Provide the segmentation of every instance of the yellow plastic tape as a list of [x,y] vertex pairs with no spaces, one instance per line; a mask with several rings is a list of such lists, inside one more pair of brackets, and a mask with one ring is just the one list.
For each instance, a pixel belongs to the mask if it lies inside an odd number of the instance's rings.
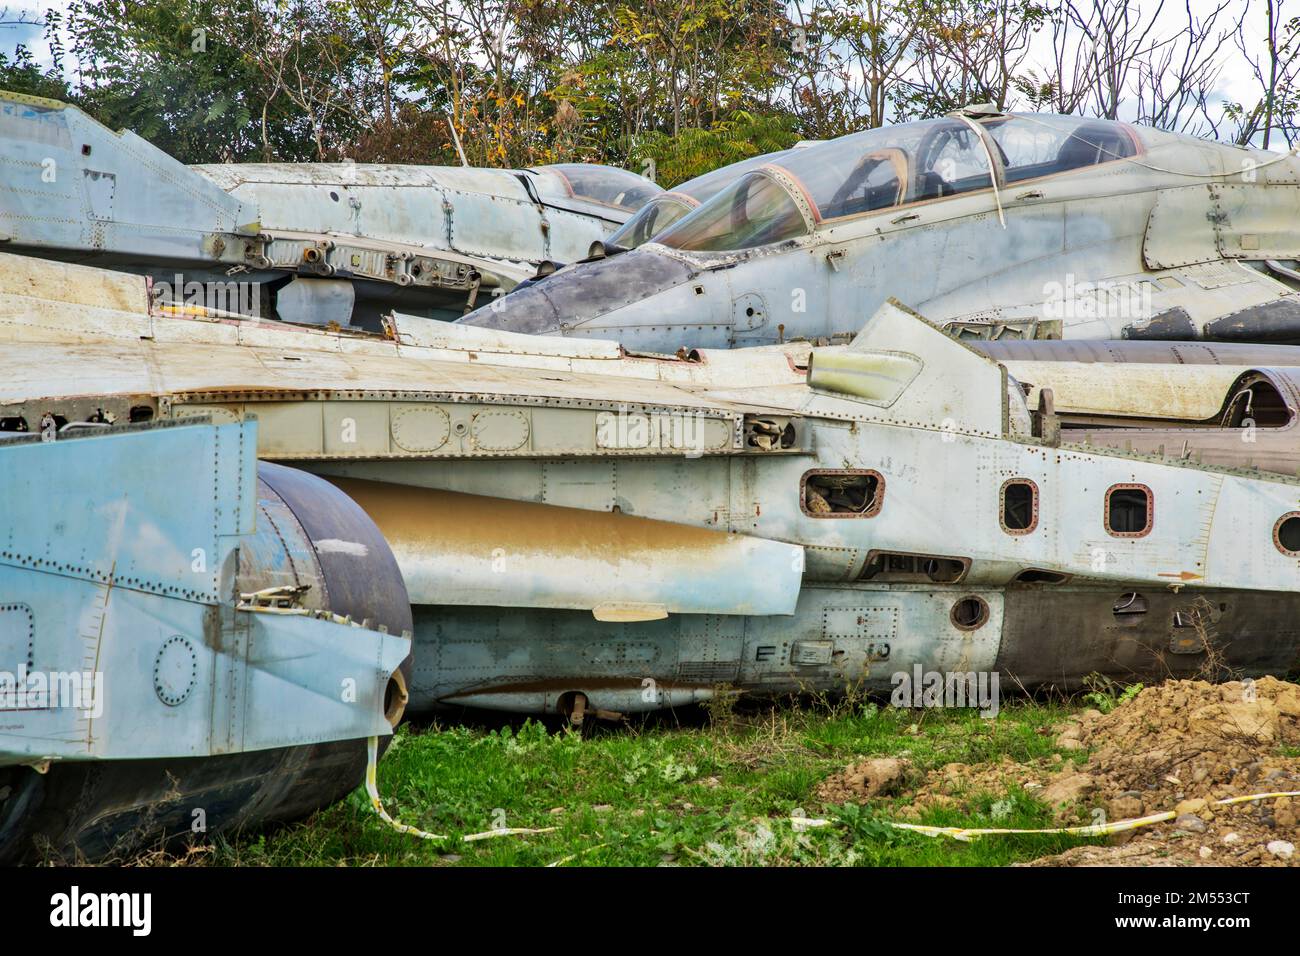
[[378,737],[372,736],[367,739],[367,765],[365,781],[366,789],[372,806],[378,815],[391,827],[399,832],[416,836],[428,840],[447,840],[446,836],[433,834],[395,821],[384,808],[377,790]]
[[[897,822],[890,822],[895,827],[921,833],[928,836],[947,836],[960,841],[970,841],[979,836],[1021,834],[1053,834],[1087,836],[1100,836],[1131,830],[1176,818],[1178,813],[1174,810],[1137,818],[1105,824],[1043,829],[939,827]],[[1300,791],[1253,794],[1222,799],[1214,802],[1216,807],[1275,798],[1300,796]]]
[[[384,808],[377,789],[378,737],[370,737],[367,741],[367,765],[365,783],[367,792],[372,806],[381,819],[398,832],[412,835],[422,839],[440,841],[449,839],[449,836],[433,834],[399,822],[393,819]],[[464,842],[472,842],[502,836],[539,834],[554,832],[556,827],[546,828],[499,828],[484,832],[466,835],[460,839]]]

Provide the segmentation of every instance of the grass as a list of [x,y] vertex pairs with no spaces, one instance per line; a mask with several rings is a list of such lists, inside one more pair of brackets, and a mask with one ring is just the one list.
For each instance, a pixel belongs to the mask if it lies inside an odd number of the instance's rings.
[[[403,823],[454,837],[436,844],[391,830],[374,814],[362,789],[302,824],[216,846],[203,860],[216,865],[440,865],[537,866],[560,862],[564,865],[1003,865],[1052,853],[1089,841],[1052,836],[996,837],[965,843],[908,833],[888,825],[911,797],[871,801],[871,805],[820,805],[814,793],[823,778],[869,756],[905,756],[922,772],[954,762],[1025,761],[1055,754],[1053,729],[1070,711],[1058,703],[1013,702],[990,721],[970,711],[899,711],[856,699],[727,715],[683,727],[650,722],[597,730],[586,737],[531,721],[491,729],[467,726],[403,726],[378,769],[379,790],[390,813]],[[919,822],[946,826],[1052,827],[1049,810],[1027,793],[1015,791],[969,795],[960,807],[936,807],[924,812]],[[549,833],[461,842],[460,835],[502,827],[557,828]],[[834,826],[797,831],[789,820],[792,814],[829,818]]]

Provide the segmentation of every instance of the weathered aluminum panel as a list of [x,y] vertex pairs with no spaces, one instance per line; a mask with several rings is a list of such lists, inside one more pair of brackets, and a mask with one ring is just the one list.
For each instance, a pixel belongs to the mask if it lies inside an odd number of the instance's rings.
[[[410,651],[406,639],[303,616],[279,616],[226,609],[7,565],[0,566],[0,606],[24,605],[34,621],[34,641],[19,629],[7,627],[0,635],[0,670],[13,674],[59,674],[68,687],[78,678],[97,695],[71,707],[57,693],[18,709],[0,708],[0,765],[45,760],[118,760],[215,755],[390,734],[392,729],[384,717],[384,694],[389,678]],[[353,700],[343,699],[348,681],[357,689]]]
[[[563,696],[584,693],[591,709],[642,712],[708,699],[719,685],[776,693],[843,690],[850,685],[873,691],[890,691],[894,674],[921,665],[928,671],[990,671],[995,663],[1003,622],[1000,591],[921,588],[900,591],[866,585],[831,587],[813,585],[802,589],[793,617],[730,617],[714,615],[675,615],[663,620],[623,624],[604,623],[578,611],[504,609],[439,605],[416,608],[416,658],[411,707],[419,712],[450,704],[547,713],[561,709]],[[960,631],[950,621],[953,601],[978,595],[990,605],[990,619],[977,631]]]
[[[401,316],[396,319],[403,329],[410,323],[434,336],[427,344],[371,335],[352,330],[336,331],[202,314],[149,313],[146,278],[106,270],[0,253],[0,340],[74,343],[113,340],[184,344],[201,348],[218,345],[274,350],[257,358],[271,369],[286,369],[310,357],[307,353],[334,352],[360,357],[401,357],[465,365],[487,364],[519,369],[551,369],[581,373],[614,373],[626,379],[702,387],[724,385],[732,392],[738,383],[802,383],[810,345],[801,343],[726,351],[691,352],[680,356],[627,354],[603,341],[560,344],[552,339],[504,334]],[[438,337],[435,329],[448,329],[445,338]]]
[[[0,515],[0,562],[8,566],[34,569],[121,588],[210,603],[223,600],[222,575],[228,572],[239,537],[253,532],[252,480],[255,463],[255,426],[246,424],[217,427],[144,429],[106,438],[49,442],[29,441],[1,445],[6,507]],[[200,488],[211,502],[200,508],[194,506]],[[159,462],[166,463],[172,480],[159,473]]]
[[[1293,589],[1296,562],[1273,546],[1273,524],[1295,507],[1297,480],[1066,446],[1057,448],[990,436],[860,420],[850,423],[810,419],[813,456],[764,456],[725,460],[622,460],[597,483],[584,471],[566,505],[607,512],[616,500],[623,513],[733,531],[823,549],[805,572],[832,582],[859,567],[869,551],[947,556],[971,561],[966,583],[976,587],[1002,587],[1029,567],[1095,581],[1163,586],[1225,587],[1260,592]],[[321,471],[527,501],[546,501],[553,471],[535,462],[501,463],[449,461],[411,464],[402,470],[384,465],[314,466]],[[884,478],[883,504],[876,516],[851,520],[804,513],[800,501],[801,480],[808,469],[873,469]],[[1143,537],[1112,537],[1105,529],[1106,489],[1124,483],[1141,483],[1154,490],[1154,527]],[[1039,487],[1039,522],[1033,534],[1009,536],[1000,523],[999,494],[1005,480],[1020,477]],[[1247,546],[1252,551],[1250,565],[1230,560]],[[1249,508],[1237,504],[1239,494],[1254,502]]]
[[[1122,427],[1077,428],[1067,432],[1070,442],[1098,448],[1110,448],[1200,464],[1258,470],[1291,477],[1300,476],[1300,441],[1296,438],[1300,423],[1300,370],[1292,368],[1262,368],[1244,373],[1235,381],[1227,394],[1238,406],[1239,425],[1227,420],[1227,413],[1216,423],[1223,427],[1188,428]],[[1265,403],[1268,394],[1265,390],[1257,400],[1250,390],[1270,387],[1277,399]],[[1246,402],[1247,397],[1263,406],[1252,409]],[[1267,420],[1260,422],[1255,415],[1266,415]]]
[[[45,695],[0,710],[0,765],[44,760],[141,759],[219,754],[387,734],[383,697],[390,677],[410,651],[407,639],[300,615],[237,610],[229,603],[235,587],[238,543],[254,533],[255,425],[153,426],[45,441],[27,438],[0,442],[0,482],[7,490],[0,521],[0,669],[0,685],[15,693],[18,673],[56,675],[61,689],[78,677],[95,692],[69,701],[50,677]],[[349,680],[355,688],[350,700],[341,690]]]
[[143,278],[99,269],[0,253],[0,330],[8,340],[95,339],[118,336],[140,338],[152,335],[148,292]]
[[130,132],[113,133],[78,110],[53,101],[7,93],[0,97],[0,140],[4,145],[0,166],[0,232],[16,245],[101,251],[162,259],[205,258],[204,239],[210,233],[257,234],[256,208],[231,196],[145,140]]
[[368,393],[341,394],[334,401],[318,395],[298,401],[257,401],[257,396],[201,393],[171,407],[176,417],[256,415],[262,426],[259,453],[277,460],[444,458],[482,457],[493,458],[582,455],[637,456],[729,454],[744,451],[740,443],[742,416],[695,410],[681,411],[622,405],[609,409],[592,409],[470,404],[448,396],[412,394],[397,402],[376,400]]
[[1156,191],[1143,241],[1143,255],[1145,263],[1151,269],[1164,269],[1209,261],[1220,257],[1218,234],[1222,214],[1217,202],[1218,192],[1214,183],[1197,182]]
[[[944,332],[893,299],[882,306],[846,350],[830,353],[833,377],[824,376],[816,362],[824,350],[814,349],[810,358],[809,384],[815,390],[848,395],[868,408],[866,418],[924,427],[997,436],[1007,435],[1010,422],[1005,369]],[[815,397],[803,407],[810,412],[844,407]],[[882,382],[887,374],[890,380],[873,393],[864,394],[866,378]],[[1014,415],[1022,423],[1027,421],[1027,409],[1022,406]],[[887,373],[880,365],[885,360],[898,368]]]
[[1072,341],[1007,341],[970,343],[975,350],[1005,364],[1009,362],[1032,363],[1063,362],[1129,364],[1224,365],[1241,369],[1263,366],[1300,365],[1300,350],[1294,346],[1270,344],[1109,340],[1076,340]]
[[271,346],[243,347],[214,345],[205,350],[205,362],[195,363],[193,345],[176,342],[152,342],[122,338],[107,356],[88,344],[80,346],[19,342],[6,347],[10,372],[0,384],[0,401],[11,402],[41,396],[140,394],[188,396],[191,402],[245,401],[245,393],[274,401],[277,392],[292,400],[329,393],[351,401],[372,398],[400,401],[462,400],[578,407],[676,411],[735,417],[746,411],[761,412],[771,406],[712,399],[707,391],[634,376],[553,370],[542,376],[523,367],[496,366],[483,361],[422,361],[406,356],[315,350],[276,350]]
[[[1204,654],[1171,655],[1171,640],[1188,629],[1177,626],[1194,614],[1209,613],[1206,625],[1233,666],[1250,676],[1283,672],[1300,661],[1300,633],[1293,620],[1298,597],[1293,593],[1262,602],[1242,592],[1157,588],[1142,591],[1148,613],[1116,617],[1111,607],[1128,595],[1118,587],[1018,585],[1004,590],[931,586],[859,586],[806,586],[793,619],[732,619],[690,615],[637,624],[609,625],[574,611],[525,611],[439,606],[416,608],[418,660],[411,706],[421,711],[452,703],[507,710],[555,713],[574,692],[586,694],[591,708],[637,712],[709,698],[719,685],[763,693],[841,691],[850,686],[886,694],[916,668],[943,673],[999,673],[1001,687],[1050,685],[1075,690],[1090,673],[1126,680],[1175,675],[1196,677],[1206,663]],[[989,604],[989,620],[974,631],[960,631],[950,620],[954,602],[974,597]]]
[[543,355],[571,358],[602,359],[619,359],[623,352],[617,342],[597,340],[570,341],[541,338],[523,333],[480,328],[464,324],[443,322],[395,313],[391,318],[391,326],[395,338],[401,345],[443,349],[471,350],[496,355],[500,353]]
[[277,235],[289,232],[362,237],[380,242],[454,252],[481,263],[485,271],[501,271],[516,282],[532,272],[516,272],[509,263],[536,263],[546,258],[565,262],[584,257],[591,243],[604,238],[630,214],[614,207],[585,207],[581,213],[545,207],[536,203],[522,182],[519,170],[340,163],[336,164],[243,164],[191,167],[258,210],[263,231]]
[[76,108],[61,103],[0,91],[0,171],[0,240],[9,250],[37,256],[47,249],[146,273],[161,284],[183,270],[190,281],[216,287],[239,282],[262,289],[255,308],[241,302],[240,311],[296,321],[305,317],[292,301],[279,311],[277,279],[296,273],[306,283],[330,277],[356,284],[356,301],[339,323],[343,328],[378,328],[381,312],[396,303],[449,320],[480,301],[480,293],[512,288],[535,273],[542,260],[575,261],[627,219],[636,204],[659,188],[629,173],[609,170],[637,183],[636,199],[626,209],[587,203],[574,210],[551,208],[525,188],[522,171],[357,164],[263,164],[186,167],[131,133],[113,133]]
[[1215,185],[1215,203],[1221,218],[1216,225],[1217,253],[1230,259],[1288,259],[1300,256],[1300,185],[1263,183],[1249,184],[1226,182]]
[[1167,419],[1194,422],[1210,420],[1221,412],[1232,385],[1242,373],[1242,367],[1222,365],[1125,364],[1015,361],[1005,361],[1004,365],[1014,378],[1027,386],[1027,404],[1036,408],[1042,388],[1051,388],[1058,413],[1066,414]]

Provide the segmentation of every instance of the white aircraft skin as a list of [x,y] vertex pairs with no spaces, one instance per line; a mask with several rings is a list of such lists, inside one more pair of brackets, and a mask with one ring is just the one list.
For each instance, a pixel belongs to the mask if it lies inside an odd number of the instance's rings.
[[1188,339],[1288,343],[1300,341],[1300,227],[1300,161],[1293,156],[1236,147],[1123,123],[1041,114],[973,113],[868,131],[792,152],[748,173],[635,250],[582,264],[481,307],[461,320],[469,325],[532,333],[617,339],[628,348],[670,352],[682,347],[715,348],[849,337],[891,296],[906,302],[949,331],[967,338]]

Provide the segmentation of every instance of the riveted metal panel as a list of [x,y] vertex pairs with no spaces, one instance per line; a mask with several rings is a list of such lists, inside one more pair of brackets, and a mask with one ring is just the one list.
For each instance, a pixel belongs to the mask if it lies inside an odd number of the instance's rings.
[[1184,187],[1160,190],[1156,193],[1143,241],[1143,256],[1147,268],[1157,270],[1203,262],[1219,258],[1218,233],[1221,216],[1215,186],[1205,184],[1197,184]]
[[450,435],[450,420],[446,412],[435,405],[394,405],[391,414],[393,442],[403,451],[420,453],[437,451],[445,445]]

